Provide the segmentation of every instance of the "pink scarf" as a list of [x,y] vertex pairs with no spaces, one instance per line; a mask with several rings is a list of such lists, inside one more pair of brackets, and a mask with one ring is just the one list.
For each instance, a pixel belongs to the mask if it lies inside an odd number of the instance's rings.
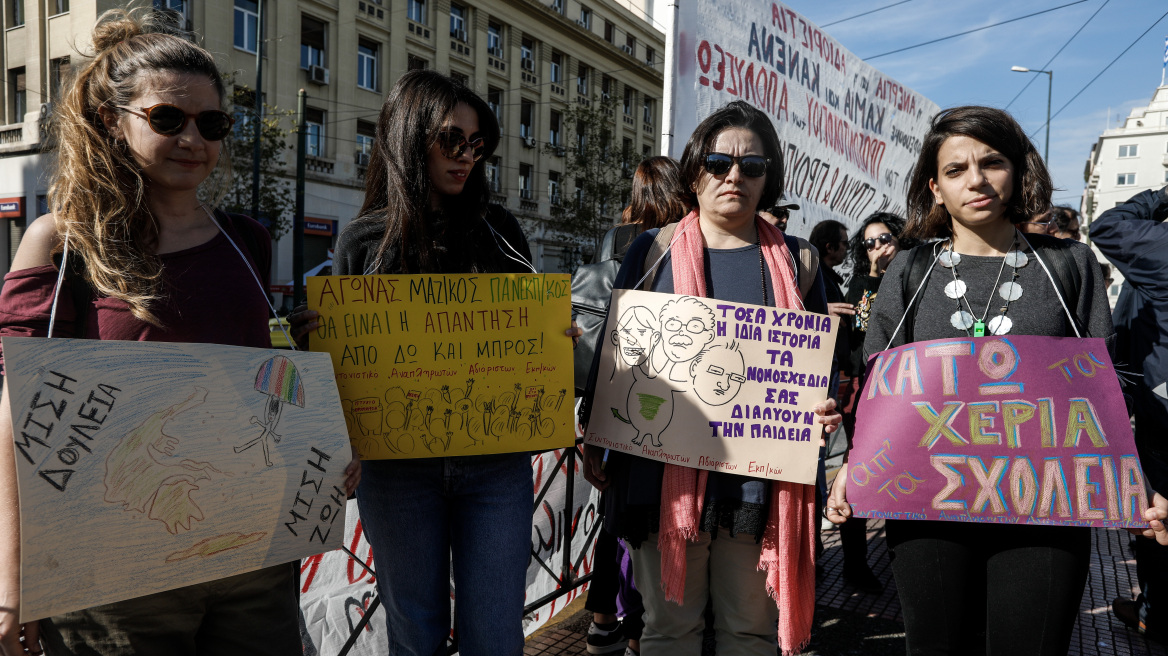
[[[767,572],[767,592],[776,601],[779,612],[778,640],[784,656],[798,654],[809,642],[815,601],[814,535],[814,486],[774,480],[771,485],[771,499],[758,568]],[[667,599],[683,604],[686,572],[685,542],[697,540],[708,474],[706,470],[666,464],[664,470],[658,546],[661,556],[662,586]],[[704,243],[695,209],[679,223],[671,250],[674,293],[702,297],[707,297],[703,253]],[[798,284],[789,264],[792,260],[782,232],[756,215],[755,223],[764,257],[774,284],[775,307],[800,308]]]

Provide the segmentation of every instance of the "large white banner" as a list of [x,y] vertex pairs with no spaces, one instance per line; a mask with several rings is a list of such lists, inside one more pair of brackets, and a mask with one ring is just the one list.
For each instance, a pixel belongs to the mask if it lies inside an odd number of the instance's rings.
[[939,106],[859,59],[811,22],[782,3],[753,0],[681,0],[678,8],[669,52],[673,77],[667,75],[667,93],[671,93],[672,136],[671,156],[680,159],[689,136],[704,117],[730,101],[744,100],[769,114],[782,141],[788,197],[800,204],[803,221],[793,218],[790,231],[806,236],[820,220],[837,219],[852,228],[873,211],[888,211],[903,215],[909,176],[930,121]]

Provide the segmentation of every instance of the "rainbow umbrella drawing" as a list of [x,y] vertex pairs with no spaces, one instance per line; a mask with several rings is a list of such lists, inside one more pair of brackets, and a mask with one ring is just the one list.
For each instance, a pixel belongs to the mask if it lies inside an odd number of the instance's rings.
[[255,390],[267,395],[265,421],[253,415],[250,421],[253,425],[260,426],[263,430],[259,436],[239,446],[234,447],[235,453],[240,453],[258,444],[262,447],[267,466],[273,466],[270,458],[268,439],[272,440],[273,444],[278,444],[282,437],[275,430],[285,404],[291,404],[302,408],[305,404],[305,392],[302,380],[294,364],[286,356],[275,356],[266,361],[257,372],[254,386]]

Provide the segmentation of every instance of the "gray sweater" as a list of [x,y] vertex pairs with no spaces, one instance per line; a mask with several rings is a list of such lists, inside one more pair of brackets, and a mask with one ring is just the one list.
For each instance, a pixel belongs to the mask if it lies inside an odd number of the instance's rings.
[[[1074,331],[1047,273],[1028,250],[1029,263],[1018,270],[1017,282],[1023,289],[1023,296],[1009,304],[1006,315],[1014,322],[1009,335],[1075,336]],[[1041,235],[1027,235],[1028,239],[1051,267],[1048,248],[1069,248],[1082,283],[1077,298],[1064,299],[1069,310],[1087,328],[1084,337],[1105,338],[1110,352],[1114,344],[1115,334],[1099,266],[1090,249],[1081,243],[1063,242]],[[905,306],[915,289],[905,295],[903,289],[907,258],[902,254],[891,263],[882,281],[875,301],[864,344],[865,357],[869,357],[889,347],[888,343],[905,312]],[[914,342],[967,336],[966,331],[954,328],[949,319],[958,308],[958,301],[945,296],[944,286],[953,280],[953,272],[937,262],[918,298],[913,333]],[[1006,266],[998,283],[994,284],[1002,265],[1002,257],[963,256],[957,268],[958,275],[967,285],[966,297],[975,317],[981,318],[992,293],[993,297],[986,320],[1001,314],[1001,307],[1007,304],[996,294],[1000,284],[1011,280],[1011,268]],[[890,346],[895,347],[906,343],[903,326]],[[934,244],[919,245],[931,261]]]

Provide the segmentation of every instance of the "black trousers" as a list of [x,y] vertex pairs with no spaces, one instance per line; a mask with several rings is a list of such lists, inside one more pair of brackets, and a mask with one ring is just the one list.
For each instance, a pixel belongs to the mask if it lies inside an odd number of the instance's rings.
[[887,520],[887,540],[905,621],[907,655],[1013,656],[1065,656],[1087,578],[1092,538],[1089,528],[975,524],[925,521]]
[[[593,574],[585,603],[585,609],[594,613],[613,615],[617,613],[617,596],[623,594],[622,601],[625,606],[626,616],[623,622],[624,634],[628,639],[639,640],[644,628],[643,611],[639,596],[632,581],[622,581],[621,566],[618,557],[617,538],[605,530],[602,524],[599,530],[596,542],[593,569]],[[631,569],[625,574],[631,578],[632,574]]]

